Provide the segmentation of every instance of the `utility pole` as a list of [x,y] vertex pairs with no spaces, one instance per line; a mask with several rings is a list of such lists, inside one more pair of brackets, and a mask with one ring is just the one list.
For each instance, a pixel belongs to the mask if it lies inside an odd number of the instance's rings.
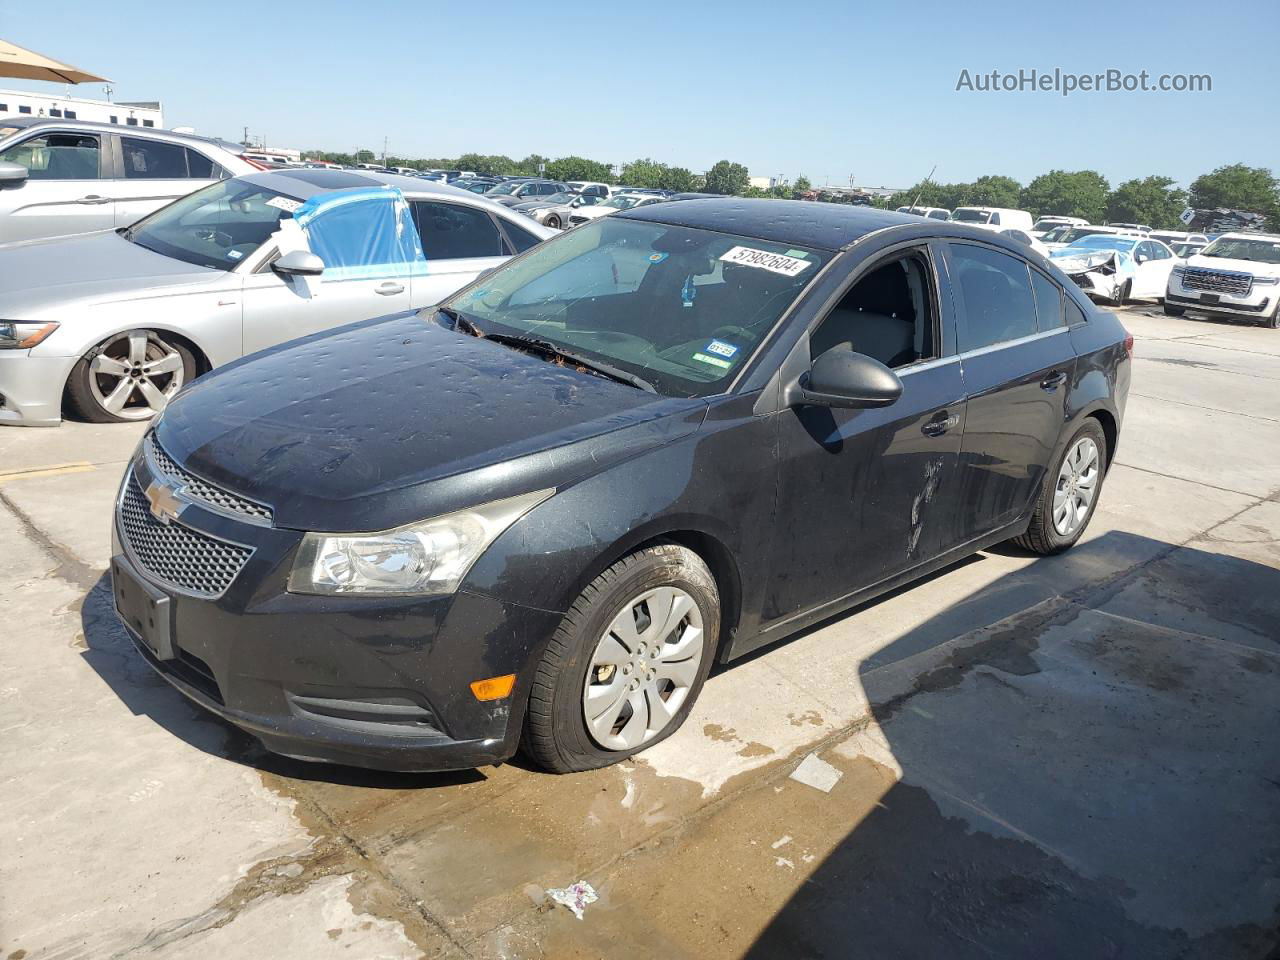
[[243,129],[243,137],[241,143],[246,147],[250,145],[247,124]]
[[387,150],[388,138],[384,135],[384,148],[382,154],[382,166],[386,168],[387,162]]

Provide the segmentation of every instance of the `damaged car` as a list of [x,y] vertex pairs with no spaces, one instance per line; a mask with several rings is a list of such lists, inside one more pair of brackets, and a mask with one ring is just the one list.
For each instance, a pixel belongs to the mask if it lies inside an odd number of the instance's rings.
[[228,179],[182,198],[126,228],[0,246],[0,425],[51,426],[62,422],[64,400],[69,412],[91,422],[145,421],[160,412],[183,386],[214,367],[286,340],[391,311],[434,304],[493,267],[555,233],[474,194],[395,174],[292,168]]
[[1163,299],[1170,274],[1178,258],[1165,243],[1136,236],[1097,234],[1084,237],[1069,247],[1050,251],[1053,262],[1089,296],[1104,300],[1119,307],[1132,299]]
[[1132,338],[1048,261],[995,232],[863,207],[725,197],[634,207],[560,234],[506,263],[432,309],[397,313],[277,347],[221,368],[182,391],[141,441],[118,490],[111,566],[115,605],[141,657],[186,696],[287,756],[408,772],[500,763],[518,750],[557,773],[606,766],[664,741],[688,719],[710,670],[1007,539],[1041,555],[1068,550],[1088,528],[1116,453],[1130,377]]

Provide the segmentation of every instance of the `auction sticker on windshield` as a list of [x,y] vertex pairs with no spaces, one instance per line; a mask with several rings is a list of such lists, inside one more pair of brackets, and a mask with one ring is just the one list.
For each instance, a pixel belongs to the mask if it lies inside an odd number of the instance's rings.
[[753,267],[793,277],[797,275],[811,264],[806,261],[793,257],[764,250],[741,246],[735,246],[720,257],[721,261]]

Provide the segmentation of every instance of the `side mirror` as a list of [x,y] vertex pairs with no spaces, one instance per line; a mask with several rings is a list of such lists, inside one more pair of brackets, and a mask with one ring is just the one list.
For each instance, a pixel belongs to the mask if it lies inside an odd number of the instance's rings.
[[285,276],[318,276],[322,274],[325,267],[323,261],[316,255],[306,251],[296,250],[285,254],[278,258],[271,266],[276,273]]
[[23,182],[28,179],[30,172],[28,168],[20,164],[8,161],[0,161],[0,184],[10,184]]
[[868,408],[888,406],[902,395],[903,385],[899,377],[884,364],[868,356],[852,351],[846,343],[826,351],[813,361],[810,370],[801,376],[791,392],[792,405],[804,404],[840,408]]
[[1145,254],[1138,254],[1135,258],[1136,263],[1141,264],[1147,262],[1150,258]]

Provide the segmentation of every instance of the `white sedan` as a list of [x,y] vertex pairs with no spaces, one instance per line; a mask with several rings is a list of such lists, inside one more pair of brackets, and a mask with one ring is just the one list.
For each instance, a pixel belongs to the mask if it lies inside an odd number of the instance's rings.
[[579,208],[569,218],[570,224],[576,226],[597,218],[610,215],[619,211],[666,201],[665,197],[657,195],[633,193],[621,193],[604,202],[593,206]]
[[0,246],[0,424],[55,425],[61,421],[63,397],[80,417],[97,422],[144,420],[160,412],[183,385],[209,369],[277,343],[357,321],[435,304],[514,254],[533,246],[556,232],[481,196],[419,179],[362,171],[296,169],[230,178],[184,197],[126,229]]
[[1171,270],[1178,261],[1172,250],[1162,242],[1138,236],[1096,234],[1082,238],[1069,247],[1052,251],[1052,260],[1089,295],[1105,299],[1117,307],[1132,299],[1159,299],[1165,296]]

